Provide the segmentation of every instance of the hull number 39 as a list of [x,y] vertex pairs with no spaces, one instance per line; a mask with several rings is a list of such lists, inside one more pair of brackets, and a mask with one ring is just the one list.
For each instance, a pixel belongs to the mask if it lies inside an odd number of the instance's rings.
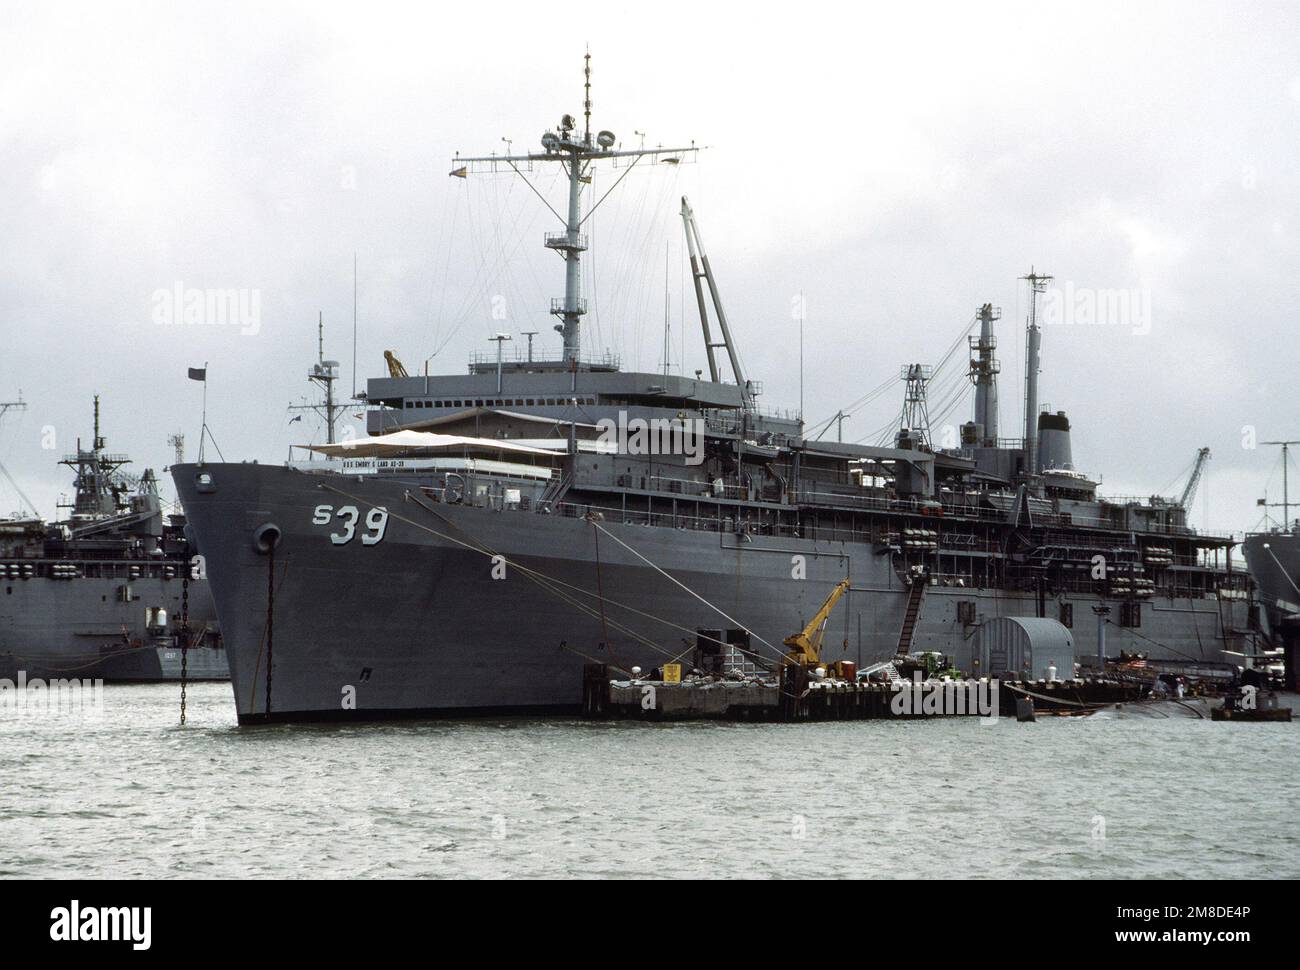
[[[335,522],[339,531],[330,531],[329,538],[333,545],[346,545],[356,536],[361,519],[361,513],[355,505],[346,505],[336,509],[330,505],[317,505],[313,511],[312,524],[316,526],[328,526]],[[365,515],[361,541],[366,547],[375,545],[383,540],[389,517],[388,511],[381,506],[369,510]]]

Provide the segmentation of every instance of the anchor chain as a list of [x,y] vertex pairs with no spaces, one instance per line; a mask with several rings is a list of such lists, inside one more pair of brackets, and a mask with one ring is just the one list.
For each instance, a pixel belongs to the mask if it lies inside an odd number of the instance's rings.
[[267,603],[266,636],[267,654],[265,700],[265,714],[270,715],[272,707],[272,671],[274,596],[275,564],[274,543],[268,554],[268,580]]
[[180,724],[184,725],[186,721],[188,666],[188,651],[190,640],[189,615],[189,590],[191,565],[187,562],[182,584],[181,639],[181,670],[180,683],[181,687],[180,702]]

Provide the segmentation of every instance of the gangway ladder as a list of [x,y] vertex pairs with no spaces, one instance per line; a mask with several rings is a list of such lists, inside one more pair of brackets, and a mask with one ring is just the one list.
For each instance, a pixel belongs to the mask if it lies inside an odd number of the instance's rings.
[[574,479],[572,468],[554,467],[552,472],[550,480],[536,504],[538,508],[551,509],[565,496],[572,484]]
[[893,661],[891,660],[874,664],[858,671],[858,678],[859,682],[870,679],[874,674],[880,674],[889,684],[904,682]]
[[911,652],[915,628],[919,615],[923,598],[928,584],[927,577],[923,574],[913,576],[907,604],[904,621],[898,644],[897,655],[903,656]]

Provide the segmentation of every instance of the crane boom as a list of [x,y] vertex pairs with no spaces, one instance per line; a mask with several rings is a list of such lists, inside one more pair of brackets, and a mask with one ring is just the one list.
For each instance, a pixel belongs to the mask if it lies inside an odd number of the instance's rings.
[[[747,408],[753,405],[753,388],[745,378],[718,289],[693,211],[687,199],[683,195],[681,214],[684,225],[691,269],[704,337],[706,353],[711,381],[718,382],[720,377],[714,350],[720,347],[726,350],[736,383],[740,388]],[[702,283],[707,285],[722,337],[721,342],[714,342],[710,333],[708,309]]]
[[835,586],[821,607],[801,632],[785,638],[784,643],[790,649],[788,656],[791,662],[807,666],[816,665],[820,660],[820,649],[829,617],[838,599],[850,588],[850,578],[846,578]]
[[1186,510],[1194,497],[1201,478],[1205,463],[1211,456],[1210,447],[1202,447],[1198,451],[1192,472],[1181,496],[1179,505]]
[[403,378],[409,376],[401,361],[396,357],[392,351],[384,350],[384,356],[391,378]]

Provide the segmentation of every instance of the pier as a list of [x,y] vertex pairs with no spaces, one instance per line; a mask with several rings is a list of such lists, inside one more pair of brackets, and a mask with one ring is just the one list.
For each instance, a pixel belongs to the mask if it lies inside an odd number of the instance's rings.
[[1080,715],[1114,705],[1140,700],[1149,694],[1148,686],[1095,678],[1067,681],[923,680],[879,682],[817,678],[801,667],[787,666],[778,675],[737,678],[694,676],[684,679],[619,679],[606,664],[587,664],[584,670],[582,714],[588,719],[629,719],[655,721],[716,720],[746,722],[799,722],[1017,716],[1017,701],[1031,701],[1037,714]]

